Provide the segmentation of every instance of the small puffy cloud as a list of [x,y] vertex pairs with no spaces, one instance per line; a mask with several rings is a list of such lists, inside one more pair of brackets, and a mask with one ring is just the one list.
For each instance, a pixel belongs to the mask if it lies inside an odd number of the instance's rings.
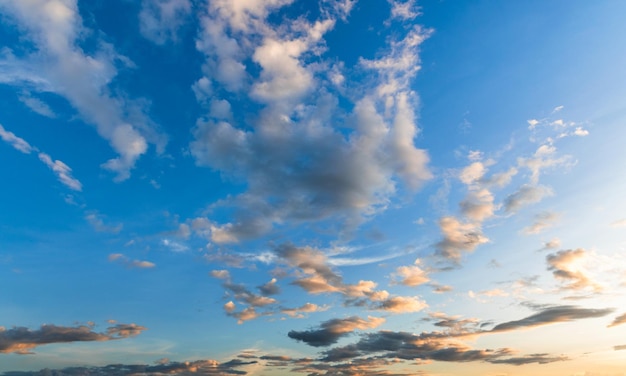
[[426,303],[418,297],[409,297],[397,296],[386,299],[382,301],[376,306],[373,308],[380,310],[398,314],[418,312],[429,306]]
[[161,244],[166,247],[170,250],[174,252],[184,252],[186,251],[190,248],[184,244],[180,243],[180,242],[169,239],[161,239]]
[[554,238],[550,240],[545,242],[543,248],[541,249],[548,250],[555,249],[560,247],[561,245],[561,240],[558,238]]
[[486,169],[483,163],[477,161],[464,168],[459,174],[459,178],[463,183],[467,185],[471,185],[477,182],[482,178],[486,171]]
[[524,234],[538,234],[551,227],[557,222],[560,217],[561,216],[557,213],[545,211],[538,214],[534,216],[534,222],[529,226],[523,229]]
[[409,266],[402,266],[397,268],[394,275],[400,279],[397,282],[397,283],[408,286],[416,286],[424,284],[430,280],[426,271],[425,271],[419,267],[419,260],[416,260],[415,265]]
[[355,316],[344,319],[334,319],[326,321],[320,324],[320,329],[303,331],[290,331],[288,334],[289,337],[298,341],[301,341],[311,346],[318,347],[328,346],[337,342],[340,338],[348,335],[358,329],[363,330],[376,328],[386,321],[384,318],[370,317],[364,319]]
[[493,216],[495,207],[494,204],[494,198],[491,192],[486,189],[482,189],[478,190],[474,190],[468,193],[464,200],[459,203],[461,211],[465,217],[477,222],[481,222],[488,218]]
[[612,313],[614,310],[610,308],[602,309],[591,309],[574,306],[556,306],[546,308],[537,313],[522,319],[498,324],[490,332],[501,332],[531,328],[561,322],[568,322],[582,319],[602,317]]
[[540,185],[532,185],[524,184],[517,191],[507,196],[504,202],[504,210],[508,213],[513,213],[525,206],[539,202],[545,197],[553,194],[551,189],[548,187]]
[[258,288],[262,295],[267,296],[272,295],[276,295],[280,293],[280,287],[276,284],[278,279],[274,278],[268,282],[260,286],[258,286]]
[[420,15],[419,7],[416,4],[416,0],[388,0],[391,5],[391,19],[399,19],[405,21],[411,20],[415,18]]
[[147,328],[134,324],[118,324],[107,328],[105,333],[94,332],[92,326],[84,326],[68,327],[52,325],[42,325],[38,330],[32,330],[25,327],[15,327],[10,329],[0,328],[0,353],[8,353],[29,354],[32,349],[39,346],[49,344],[79,342],[102,341],[116,340],[138,335]]
[[192,11],[192,5],[190,0],[143,0],[141,10],[139,14],[139,24],[142,35],[156,44],[162,45],[169,41],[176,41],[178,30]]
[[548,264],[548,270],[551,271],[556,279],[561,281],[566,284],[561,288],[571,290],[591,290],[595,292],[600,292],[603,288],[593,280],[584,269],[584,261],[588,256],[588,252],[580,248],[573,250],[562,250],[555,253],[547,255],[546,260]]
[[440,229],[443,235],[443,239],[436,245],[436,254],[441,257],[447,260],[455,263],[459,262],[464,252],[471,252],[480,245],[488,242],[488,238],[483,235],[480,226],[474,223],[464,223],[453,217],[442,217],[439,222]]
[[574,130],[573,135],[577,136],[581,136],[581,137],[589,135],[589,131],[580,127],[578,127]]
[[608,326],[608,327],[612,327],[626,323],[626,313],[616,317]]

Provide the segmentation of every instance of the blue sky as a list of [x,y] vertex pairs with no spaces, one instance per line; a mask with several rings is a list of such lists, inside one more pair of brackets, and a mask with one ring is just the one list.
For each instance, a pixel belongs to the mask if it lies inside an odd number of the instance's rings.
[[31,375],[47,368],[70,374],[360,375],[617,375],[625,369],[625,322],[626,177],[623,173],[626,108],[625,4],[618,1],[529,1],[525,2],[362,0],[144,0],[140,1],[0,0],[0,193],[0,375]]

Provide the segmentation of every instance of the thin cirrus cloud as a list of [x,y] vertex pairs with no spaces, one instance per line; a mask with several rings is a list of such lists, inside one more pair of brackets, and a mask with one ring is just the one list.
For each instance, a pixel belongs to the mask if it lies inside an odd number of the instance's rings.
[[25,154],[37,153],[39,160],[53,172],[59,181],[68,188],[74,191],[82,191],[82,183],[72,176],[72,169],[65,163],[59,160],[53,160],[51,156],[45,153],[40,151],[35,147],[31,146],[27,141],[17,136],[0,125],[0,138],[17,150]]

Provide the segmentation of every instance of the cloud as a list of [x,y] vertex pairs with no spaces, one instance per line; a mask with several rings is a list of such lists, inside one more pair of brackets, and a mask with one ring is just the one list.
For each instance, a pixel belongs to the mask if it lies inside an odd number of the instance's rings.
[[453,217],[442,217],[439,222],[440,229],[443,235],[443,239],[435,245],[436,249],[436,255],[454,263],[458,264],[464,252],[471,252],[480,245],[488,242],[488,238],[484,236],[479,225],[474,223],[463,223]]
[[548,270],[552,272],[555,278],[562,281],[567,284],[563,286],[563,289],[574,290],[586,290],[590,289],[595,292],[600,292],[603,288],[591,279],[587,274],[582,264],[588,256],[588,252],[581,248],[573,250],[561,250],[556,253],[547,255],[546,260],[548,264]]
[[124,225],[120,224],[114,226],[105,224],[102,215],[95,211],[90,211],[85,216],[86,221],[93,227],[95,231],[100,232],[106,232],[116,234],[122,230],[123,226]]
[[485,189],[470,191],[465,198],[460,204],[462,214],[473,221],[481,222],[490,217],[493,216],[495,207],[494,204],[494,198],[491,192]]
[[399,19],[404,21],[413,19],[420,15],[419,8],[415,3],[415,0],[388,0],[391,5],[391,19]]
[[[292,1],[233,3],[225,1],[210,2],[196,46],[206,57],[203,77],[194,86],[200,100],[206,99],[214,81],[227,91],[247,93],[239,96],[239,104],[251,102],[261,106],[257,116],[249,118],[244,125],[232,119],[204,118],[198,120],[190,150],[198,165],[210,167],[228,177],[243,181],[247,188],[245,192],[228,199],[226,204],[235,207],[235,217],[229,222],[214,225],[212,240],[217,243],[231,243],[264,235],[277,224],[338,219],[346,237],[358,225],[386,207],[402,182],[406,189],[415,190],[432,177],[428,167],[428,154],[413,143],[419,131],[416,122],[417,98],[409,85],[420,67],[418,51],[420,45],[430,32],[417,28],[410,30],[405,38],[391,42],[386,54],[376,60],[360,59],[357,69],[366,71],[371,80],[355,91],[352,113],[348,113],[342,108],[323,67],[331,62],[309,63],[311,53],[317,56],[324,47],[323,37],[341,16],[336,2],[321,2],[321,18],[315,21],[282,19],[280,27],[266,20],[270,13]],[[246,70],[246,58],[258,64],[259,70]]]
[[626,323],[626,313],[616,317],[608,326],[608,327],[612,327]]
[[320,323],[320,329],[304,331],[290,331],[288,334],[289,337],[298,341],[302,341],[311,346],[317,347],[328,346],[334,344],[342,337],[349,335],[356,329],[363,330],[375,328],[385,322],[385,318],[368,317],[367,320],[354,316],[344,319],[334,319]]
[[446,337],[444,333],[435,332],[431,333],[423,333],[419,335],[403,332],[379,331],[380,332],[365,334],[357,343],[343,347],[335,348],[325,352],[323,360],[329,362],[350,359],[364,360],[357,357],[372,357],[386,359],[395,359],[411,361],[428,361],[433,360],[445,362],[479,362],[483,361],[510,364],[546,363],[565,360],[565,357],[556,357],[545,354],[532,354],[524,356],[510,357],[512,350],[505,348],[495,350],[491,349],[477,350],[472,348],[467,345]]
[[45,369],[38,371],[14,371],[4,372],[2,376],[39,376],[47,374],[55,374],[67,376],[102,375],[109,375],[130,376],[139,374],[152,376],[163,375],[205,375],[209,376],[242,375],[246,375],[247,372],[237,369],[245,366],[257,364],[257,360],[245,361],[235,359],[225,362],[221,362],[214,360],[200,360],[180,362],[171,361],[164,359],[152,365],[138,364],[111,364],[103,366],[83,367],[70,367],[62,369]]
[[32,96],[31,93],[25,90],[17,97],[21,102],[33,111],[38,114],[50,118],[55,118],[56,115],[49,105],[41,100]]
[[554,238],[550,240],[545,242],[543,247],[542,250],[549,250],[559,248],[561,245],[561,240],[558,238]]
[[394,275],[400,278],[400,279],[397,283],[408,286],[417,286],[425,283],[430,280],[427,274],[427,272],[420,268],[419,265],[420,261],[416,259],[415,265],[409,266],[401,266],[397,268]]
[[525,206],[539,202],[545,197],[553,194],[551,189],[548,187],[540,185],[532,185],[524,184],[517,191],[507,196],[504,202],[504,210],[508,213],[513,213]]
[[148,261],[136,260],[131,260],[126,256],[120,253],[113,253],[108,255],[108,260],[111,262],[116,262],[128,268],[138,268],[142,269],[153,268],[156,266],[154,263]]
[[6,130],[0,123],[0,137],[3,141],[7,143],[17,150],[25,154],[29,154],[35,150],[30,144],[23,139],[17,136],[13,133]]
[[425,302],[418,297],[413,297],[395,296],[381,301],[381,302],[374,306],[374,308],[380,310],[395,313],[411,313],[418,312],[429,306]]
[[38,330],[32,330],[25,327],[17,327],[6,329],[0,326],[0,353],[7,353],[30,354],[30,350],[41,345],[60,343],[103,341],[122,339],[138,335],[147,328],[134,324],[118,324],[107,328],[105,333],[94,332],[92,326],[84,326],[68,327],[52,325],[42,325]]
[[611,227],[616,228],[626,227],[626,219],[620,219],[615,221],[610,224]]
[[[39,91],[53,92],[64,97],[77,109],[84,120],[95,125],[99,135],[106,139],[119,156],[104,163],[102,167],[116,173],[116,181],[126,180],[130,175],[130,171],[140,156],[146,153],[149,142],[155,144],[160,151],[164,147],[166,139],[155,130],[156,126],[145,114],[139,103],[112,96],[108,86],[117,74],[116,63],[129,61],[115,52],[112,46],[100,40],[96,41],[98,48],[93,55],[87,55],[79,45],[79,36],[88,29],[83,25],[76,0],[60,1],[37,0],[26,2],[1,2],[0,8],[6,16],[14,19],[24,33],[23,38],[33,42],[34,50],[30,55],[18,58],[9,53],[4,55],[0,62],[5,72],[0,77],[1,82],[15,86],[33,88]],[[135,113],[132,124],[125,114]]]
[[544,169],[567,165],[572,163],[572,157],[567,155],[560,157],[555,157],[557,151],[556,147],[550,144],[545,144],[538,147],[533,156],[529,158],[518,158],[518,166],[528,168],[531,172],[531,176],[530,181],[532,186],[537,186],[541,173]]
[[76,179],[72,176],[72,169],[60,160],[53,160],[47,153],[40,152],[38,155],[40,160],[53,171],[59,181],[67,187],[73,190],[78,191],[82,191],[82,186],[81,182]]
[[274,278],[268,282],[260,286],[258,286],[258,288],[262,295],[267,296],[280,294],[280,288],[277,284],[276,286],[277,280],[278,279]]
[[70,189],[77,191],[82,191],[82,186],[81,182],[74,178],[71,173],[72,169],[63,162],[59,160],[53,160],[48,154],[41,152],[35,147],[31,146],[28,142],[9,131],[7,131],[0,123],[0,138],[17,150],[26,154],[30,154],[33,152],[38,152],[39,160],[54,172],[60,182]]
[[302,318],[304,317],[303,313],[308,313],[325,311],[330,307],[326,306],[321,306],[311,303],[306,303],[300,307],[294,308],[281,308],[280,312],[294,318]]
[[599,309],[591,309],[574,306],[555,306],[546,308],[537,313],[522,319],[513,321],[505,322],[497,325],[489,332],[503,332],[531,328],[555,323],[568,322],[581,319],[602,317],[611,313],[615,310],[611,308]]
[[538,234],[551,227],[556,223],[561,216],[557,213],[546,211],[540,213],[535,215],[533,223],[529,226],[523,229],[523,233],[528,234]]
[[141,10],[139,14],[139,21],[140,31],[142,35],[156,44],[162,45],[169,41],[177,41],[177,35],[178,31],[191,13],[192,9],[192,3],[188,0],[143,0]]

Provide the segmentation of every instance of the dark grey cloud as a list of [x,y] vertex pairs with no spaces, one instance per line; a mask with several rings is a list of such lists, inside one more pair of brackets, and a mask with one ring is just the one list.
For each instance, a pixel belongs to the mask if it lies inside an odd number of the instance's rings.
[[213,360],[201,360],[186,362],[172,362],[166,361],[153,365],[145,365],[135,364],[131,365],[115,364],[98,367],[71,367],[53,370],[49,369],[43,369],[39,371],[12,371],[4,372],[2,376],[100,376],[108,376],[112,375],[119,376],[144,375],[149,376],[159,376],[166,375],[185,376],[208,375],[215,376],[246,375],[247,372],[236,369],[239,367],[257,363],[257,361],[243,361],[239,359],[235,359],[223,363]]
[[522,319],[518,320],[501,323],[494,327],[490,332],[501,332],[535,327],[555,323],[572,321],[581,319],[602,317],[611,313],[615,310],[611,308],[599,309],[591,309],[574,306],[556,306],[544,309],[539,312]]
[[311,346],[318,347],[328,346],[337,342],[340,338],[351,334],[354,330],[358,329],[362,330],[374,328],[382,324],[385,320],[381,318],[370,317],[366,320],[355,316],[344,319],[331,319],[320,324],[320,329],[303,331],[290,331],[288,334],[289,337],[298,341],[302,341]]
[[83,325],[74,327],[68,327],[52,325],[42,325],[40,329],[34,330],[24,327],[15,327],[10,329],[0,328],[0,353],[8,353],[29,354],[31,349],[42,345],[60,343],[102,341],[116,340],[138,335],[147,328],[134,324],[118,324],[108,328],[104,333],[95,332],[92,326]]

